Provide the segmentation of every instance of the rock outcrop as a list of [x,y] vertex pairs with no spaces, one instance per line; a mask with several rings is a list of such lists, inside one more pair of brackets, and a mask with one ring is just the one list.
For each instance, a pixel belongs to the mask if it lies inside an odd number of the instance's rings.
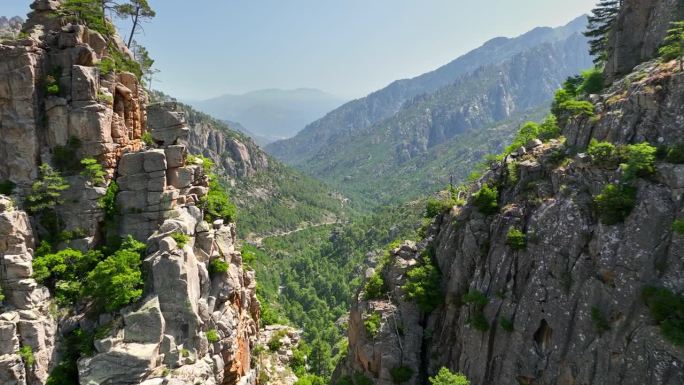
[[672,21],[681,20],[684,15],[684,3],[678,0],[658,0],[654,1],[632,0],[624,0],[621,11],[609,37],[608,48],[608,58],[605,68],[605,75],[611,80],[631,72],[636,65],[654,57],[663,40]]
[[[14,207],[13,201],[0,194],[0,291],[5,297],[4,301],[0,301],[0,383],[10,385],[43,384],[47,378],[52,362],[57,324],[49,310],[50,296],[48,289],[37,284],[31,276],[33,271],[31,263],[35,240],[28,215]],[[36,362],[31,366],[25,364],[19,354],[20,349],[30,349]]]
[[[209,177],[201,160],[190,162],[185,142],[189,130],[184,115],[174,103],[148,103],[148,96],[135,74],[110,68],[118,60],[132,60],[132,55],[116,35],[107,36],[54,15],[61,5],[59,0],[36,0],[24,28],[28,37],[0,43],[0,181],[5,186],[17,185],[10,197],[0,196],[0,294],[0,384],[43,385],[68,353],[69,337],[76,328],[93,336],[92,353],[83,351],[74,366],[79,384],[221,384],[254,384],[257,379],[251,353],[258,336],[259,309],[254,273],[243,268],[241,253],[236,248],[236,224],[220,219],[207,222],[203,200],[208,194]],[[34,257],[40,240],[48,235],[58,239],[51,247],[57,251],[68,247],[85,252],[103,246],[107,240],[130,236],[147,244],[142,263],[145,281],[142,297],[121,310],[99,314],[85,300],[66,308],[32,278]],[[43,163],[61,171],[69,188],[62,192],[63,202],[54,209],[62,234],[48,234],[38,217],[21,210]],[[76,163],[84,158],[93,158],[105,171],[104,181],[94,179],[76,169],[70,169],[61,163]]]
[[292,385],[296,383],[298,378],[293,372],[290,366],[293,360],[294,356],[293,352],[301,339],[301,331],[285,325],[268,325],[260,331],[258,343],[262,350],[256,358],[258,360],[260,373],[260,380],[269,385]]
[[[520,384],[597,385],[678,384],[684,382],[684,348],[659,323],[644,293],[647,287],[663,288],[681,301],[684,290],[684,237],[672,228],[674,221],[684,218],[683,193],[684,166],[666,158],[656,161],[652,176],[632,181],[636,194],[635,203],[623,222],[608,225],[601,221],[594,200],[608,184],[617,183],[624,176],[620,167],[600,165],[584,153],[591,139],[623,145],[649,142],[655,146],[674,146],[684,143],[681,127],[684,75],[675,63],[648,62],[639,64],[633,72],[615,82],[600,95],[590,96],[596,116],[574,118],[562,129],[567,141],[531,142],[493,166],[472,188],[472,193],[485,184],[498,187],[498,212],[490,216],[480,212],[472,196],[467,203],[436,217],[419,244],[407,243],[392,251],[380,273],[389,292],[380,299],[367,299],[363,289],[355,297],[350,316],[348,358],[337,368],[336,379],[361,373],[379,385],[396,383],[391,370],[403,367],[411,369],[406,385],[423,384],[442,367],[465,374],[473,385],[516,383]],[[407,271],[432,260],[441,273],[439,303],[434,310],[426,312],[406,296]],[[636,2],[627,1],[619,20],[629,20],[632,7]],[[520,230],[526,240],[520,245],[511,240],[512,229]],[[635,30],[657,31],[662,20],[657,20]],[[640,1],[640,6],[657,9],[662,2]],[[641,53],[633,53],[631,68],[641,62]]]

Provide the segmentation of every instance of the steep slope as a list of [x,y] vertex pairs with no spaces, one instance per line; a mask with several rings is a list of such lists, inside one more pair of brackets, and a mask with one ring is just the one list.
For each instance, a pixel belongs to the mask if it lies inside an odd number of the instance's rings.
[[[237,205],[241,225],[238,229],[240,236],[251,241],[265,236],[283,233],[313,225],[336,223],[345,220],[348,215],[344,197],[317,180],[307,177],[267,155],[254,141],[242,133],[234,130],[223,122],[179,102],[179,109],[187,118],[190,129],[187,141],[188,148],[192,153],[208,157],[217,167],[215,172],[220,177],[232,200]],[[155,91],[154,96],[157,100],[173,100],[166,95]]]
[[294,138],[270,144],[266,148],[269,153],[288,164],[297,166],[304,165],[323,148],[344,142],[346,138],[355,136],[356,132],[395,114],[405,102],[421,94],[430,93],[450,84],[458,78],[483,66],[500,64],[519,53],[541,44],[564,40],[583,29],[586,23],[586,17],[579,17],[565,26],[557,28],[537,28],[516,38],[496,38],[486,42],[483,46],[460,57],[440,68],[412,79],[399,80],[380,90],[360,99],[352,101],[329,113],[323,118],[310,124]]
[[[684,173],[681,124],[684,75],[676,63],[644,62],[600,94],[590,97],[595,114],[576,114],[563,126],[563,137],[544,143],[534,140],[496,164],[471,187],[467,202],[454,206],[449,201],[433,221],[424,239],[397,247],[376,271],[384,285],[379,294],[367,289],[356,294],[349,321],[349,353],[337,370],[338,383],[359,382],[365,376],[380,385],[396,383],[423,384],[442,367],[465,374],[473,385],[512,383],[527,384],[644,384],[672,385],[684,382],[684,291],[682,186]],[[663,0],[627,0],[621,14],[644,2],[654,7],[667,3]],[[659,144],[663,155],[655,159],[656,149],[643,143]],[[593,144],[587,149],[591,139],[613,143]],[[619,26],[620,31],[631,28],[629,21]],[[668,24],[669,20],[658,19],[651,22]]]
[[254,91],[240,95],[225,95],[207,100],[188,102],[194,107],[222,120],[230,120],[242,123],[256,134],[273,141],[291,137],[301,130],[307,124],[322,117],[326,113],[340,106],[344,101],[332,95],[316,89],[302,89],[289,90],[271,89]]
[[[423,95],[406,102],[395,115],[357,132],[353,136],[324,147],[305,164],[297,166],[308,174],[321,178],[351,197],[371,205],[390,203],[397,200],[411,198],[426,191],[434,190],[435,183],[442,184],[455,176],[455,182],[463,180],[464,172],[483,159],[485,154],[499,151],[515,132],[521,122],[539,117],[551,99],[555,90],[567,77],[591,65],[591,60],[586,51],[586,39],[577,33],[557,43],[546,43],[518,54],[501,64],[483,67],[430,94]],[[411,183],[398,189],[396,179],[407,173],[417,176]],[[436,146],[449,151],[440,159],[439,155],[443,151],[432,151]],[[431,163],[436,162],[445,166],[429,169]],[[459,163],[449,163],[455,156],[459,159]]]
[[[186,147],[178,143],[189,131],[174,103],[148,104],[148,97],[137,76],[120,68],[137,69],[130,53],[112,28],[87,27],[74,16],[67,20],[56,15],[61,2],[36,0],[25,27],[26,38],[0,43],[0,182],[0,384],[198,384],[254,384],[258,381],[250,356],[258,335],[259,310],[254,273],[243,269],[242,256],[236,249],[235,222],[219,208],[224,194],[213,186],[203,164],[189,162]],[[145,144],[142,138],[150,136],[152,144]]]

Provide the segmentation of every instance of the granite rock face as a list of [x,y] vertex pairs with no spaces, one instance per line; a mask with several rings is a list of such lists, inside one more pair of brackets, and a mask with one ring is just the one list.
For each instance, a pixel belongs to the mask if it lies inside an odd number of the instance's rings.
[[[594,201],[606,185],[619,182],[622,175],[618,168],[598,165],[584,153],[591,138],[623,145],[645,142],[670,146],[684,142],[681,127],[684,116],[681,104],[684,79],[676,63],[644,62],[640,52],[628,55],[634,71],[617,80],[600,95],[591,96],[596,116],[591,119],[577,117],[561,128],[567,141],[531,142],[496,164],[470,190],[475,193],[484,183],[498,187],[498,212],[490,216],[479,212],[471,197],[466,204],[435,217],[420,243],[404,245],[392,251],[388,263],[380,270],[388,291],[386,297],[369,301],[361,290],[353,301],[350,317],[348,357],[337,368],[335,378],[361,373],[379,385],[393,384],[391,370],[403,366],[413,369],[407,384],[423,384],[443,366],[466,375],[473,385],[505,384],[612,385],[632,385],[645,384],[672,385],[684,382],[684,349],[665,337],[642,295],[646,287],[662,287],[679,296],[684,292],[684,237],[672,229],[673,221],[684,218],[682,165],[656,160],[654,175],[633,182],[637,192],[635,206],[623,222],[611,225],[601,223]],[[402,288],[413,265],[425,263],[429,255],[440,270],[441,304],[427,314],[408,298]],[[525,233],[526,246],[513,248],[507,236],[512,228]],[[370,336],[365,323],[373,314],[381,319],[378,332]],[[658,31],[662,20],[649,19],[644,26],[635,26],[637,31]],[[633,19],[636,2],[627,1],[619,20]],[[654,12],[668,2],[639,1]],[[646,32],[636,34],[645,46],[655,37]],[[468,302],[467,293],[477,293],[482,303]],[[636,22],[626,21],[625,30]]]
[[678,0],[624,0],[616,24],[609,38],[608,49],[608,55],[610,59],[606,62],[605,73],[610,80],[615,79],[630,72],[638,64],[654,57],[663,40],[672,21],[680,20],[684,15],[684,4]]
[[[257,378],[250,355],[258,334],[259,310],[254,273],[245,270],[236,243],[235,224],[224,221],[206,222],[202,199],[208,192],[208,177],[201,162],[189,163],[187,146],[188,124],[174,103],[148,104],[148,96],[135,74],[124,72],[101,73],[98,63],[114,53],[133,58],[117,35],[106,38],[96,32],[50,15],[60,7],[60,0],[36,0],[24,28],[28,39],[0,41],[0,182],[12,181],[16,186],[10,198],[0,194],[0,288],[4,299],[0,301],[0,383],[14,385],[42,385],[65,355],[68,335],[77,328],[94,336],[93,355],[83,354],[77,364],[80,385],[113,384],[256,384]],[[55,250],[70,248],[86,251],[104,246],[106,240],[130,235],[148,245],[142,263],[146,280],[142,298],[117,312],[96,314],[85,300],[65,307],[32,278],[34,253],[46,230],[37,217],[20,210],[43,162],[59,169],[69,186],[55,212],[60,221],[60,231],[70,235],[52,243]],[[62,158],[94,158],[105,171],[104,181],[84,176],[79,170],[69,169],[57,162],[58,152]],[[31,347],[36,364],[30,365],[19,353],[23,347]],[[214,271],[209,264],[220,258],[228,267],[226,272]],[[106,207],[103,197],[114,195],[113,204]],[[143,143],[143,133],[149,133],[153,143]]]
[[[54,352],[57,322],[50,314],[49,309],[50,294],[46,288],[37,284],[31,276],[33,272],[31,263],[35,240],[28,216],[25,212],[14,208],[12,202],[6,197],[0,194],[0,289],[5,297],[5,301],[0,301],[0,383],[13,385],[36,384],[44,384],[48,376]],[[31,367],[25,366],[18,354],[20,347],[30,346],[35,358],[35,364]]]

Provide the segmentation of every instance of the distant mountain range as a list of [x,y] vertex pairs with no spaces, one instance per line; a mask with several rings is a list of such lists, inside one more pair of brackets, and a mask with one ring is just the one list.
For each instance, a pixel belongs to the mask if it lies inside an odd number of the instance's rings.
[[266,148],[272,155],[312,176],[322,179],[354,199],[371,205],[395,202],[430,191],[453,176],[462,179],[485,154],[498,151],[510,138],[524,120],[542,118],[554,92],[566,77],[591,66],[591,58],[587,53],[586,39],[581,33],[586,27],[586,17],[582,16],[560,28],[537,28],[516,38],[497,38],[432,72],[411,79],[397,81],[367,97],[349,102],[308,126],[293,138],[269,144]]
[[329,111],[340,106],[344,101],[337,97],[317,89],[300,88],[292,90],[268,89],[250,92],[240,95],[225,95],[202,101],[187,101],[190,105],[221,120],[227,121],[238,122],[248,130],[261,144],[293,136],[309,123],[324,116]]

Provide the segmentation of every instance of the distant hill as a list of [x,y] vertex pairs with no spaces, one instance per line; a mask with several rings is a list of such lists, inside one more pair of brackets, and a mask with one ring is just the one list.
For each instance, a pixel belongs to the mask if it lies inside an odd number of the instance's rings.
[[202,101],[187,101],[192,106],[219,119],[239,122],[250,130],[255,136],[262,137],[268,142],[293,136],[311,122],[322,117],[328,112],[340,106],[344,101],[339,98],[317,89],[302,88],[291,90],[269,89],[255,91],[239,95],[225,95]]
[[[471,72],[483,66],[500,64],[520,53],[541,44],[562,41],[585,29],[587,16],[581,16],[564,26],[556,28],[542,27],[536,28],[520,36],[513,38],[498,37],[487,42],[480,47],[435,70],[411,79],[398,80],[388,86],[365,97],[349,102],[329,113],[325,117],[310,124],[295,137],[270,144],[266,148],[267,152],[286,163],[293,165],[305,164],[326,146],[335,146],[341,140],[355,135],[355,133],[397,113],[405,102],[419,95],[433,92],[454,82],[461,76]],[[585,52],[577,52],[580,57],[586,56]]]
[[[565,78],[591,66],[591,58],[587,53],[587,40],[580,32],[584,29],[581,18],[559,29],[538,28],[515,39],[497,38],[436,71],[411,80],[398,82],[361,100],[349,103],[316,122],[292,139],[267,145],[268,150],[306,173],[328,183],[362,206],[369,208],[379,204],[396,204],[442,187],[453,177],[455,182],[463,181],[475,164],[481,161],[485,154],[499,152],[525,120],[541,119],[548,109],[553,94]],[[394,110],[399,99],[391,90],[402,90],[404,96],[415,93],[417,89],[431,89],[455,74],[465,72],[441,87],[406,99]],[[471,70],[479,60],[483,64]],[[372,105],[379,108],[364,108]]]

